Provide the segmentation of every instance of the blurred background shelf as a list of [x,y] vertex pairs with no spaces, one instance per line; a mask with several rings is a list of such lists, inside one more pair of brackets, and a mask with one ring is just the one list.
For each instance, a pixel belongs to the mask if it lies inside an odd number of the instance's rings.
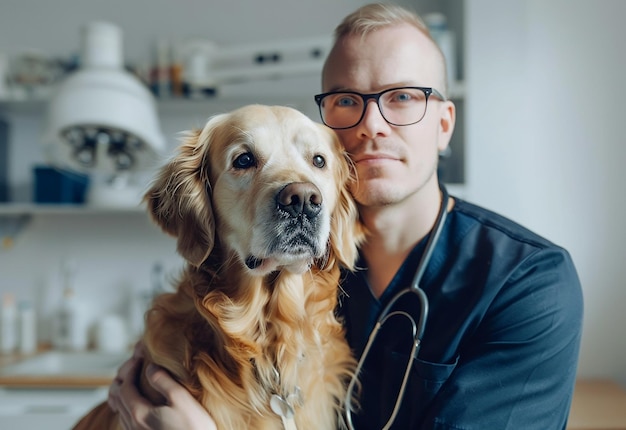
[[88,215],[112,213],[129,214],[145,214],[145,208],[141,206],[134,207],[130,206],[108,206],[61,204],[47,204],[25,203],[0,203],[0,216],[44,215],[52,214],[55,215]]

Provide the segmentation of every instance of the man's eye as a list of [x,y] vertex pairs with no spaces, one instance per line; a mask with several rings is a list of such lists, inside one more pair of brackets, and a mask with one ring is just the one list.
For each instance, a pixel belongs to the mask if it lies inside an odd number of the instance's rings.
[[351,107],[357,105],[357,101],[352,97],[345,96],[338,98],[336,101],[336,105],[342,107]]
[[393,95],[393,100],[400,102],[403,102],[410,101],[412,98],[411,94],[407,92],[398,92]]
[[312,161],[314,166],[318,168],[322,168],[325,167],[326,163],[325,159],[323,156],[319,155],[315,155]]
[[238,169],[248,169],[253,167],[257,164],[253,154],[249,151],[238,156],[233,162],[233,168]]

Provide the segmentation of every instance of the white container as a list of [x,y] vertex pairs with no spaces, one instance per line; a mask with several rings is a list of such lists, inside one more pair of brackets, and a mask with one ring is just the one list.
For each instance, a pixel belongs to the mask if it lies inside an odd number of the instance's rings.
[[63,288],[63,295],[54,315],[53,334],[53,347],[63,350],[73,350],[78,351],[87,349],[88,343],[88,311],[77,296],[75,288],[76,262],[70,258],[62,262],[61,273]]
[[20,353],[25,355],[32,354],[37,351],[37,340],[36,317],[35,311],[30,301],[21,301],[18,308],[19,316],[18,314],[19,328],[19,346],[18,348]]
[[63,350],[73,350],[77,351],[87,349],[88,343],[88,330],[86,317],[84,308],[76,297],[73,288],[65,288],[62,300],[57,312],[56,317],[53,342],[55,348]]
[[10,293],[5,293],[2,300],[2,304],[0,308],[0,354],[7,355],[14,353],[17,347],[17,312],[14,295]]
[[131,341],[136,341],[142,336],[145,326],[145,316],[146,312],[150,307],[153,297],[150,291],[146,289],[138,289],[129,291],[127,312],[127,316],[129,335]]
[[96,339],[97,349],[102,352],[123,352],[129,350],[129,341],[128,330],[126,322],[121,316],[112,314],[102,317],[98,322],[96,328]]

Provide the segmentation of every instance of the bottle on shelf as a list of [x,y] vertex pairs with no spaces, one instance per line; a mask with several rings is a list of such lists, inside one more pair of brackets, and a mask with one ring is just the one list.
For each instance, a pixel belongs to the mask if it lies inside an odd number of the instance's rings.
[[35,353],[37,349],[37,339],[36,316],[34,308],[31,302],[27,300],[21,300],[18,306],[19,336],[19,345],[18,347],[20,354],[27,355]]
[[62,269],[63,289],[62,298],[56,314],[54,331],[53,344],[55,348],[65,350],[85,350],[88,345],[88,334],[85,310],[76,294],[75,283],[75,275],[76,269],[73,261],[68,260],[63,263]]
[[9,355],[15,353],[17,346],[17,313],[15,299],[14,295],[11,293],[5,293],[2,299],[2,303],[0,309],[0,355]]

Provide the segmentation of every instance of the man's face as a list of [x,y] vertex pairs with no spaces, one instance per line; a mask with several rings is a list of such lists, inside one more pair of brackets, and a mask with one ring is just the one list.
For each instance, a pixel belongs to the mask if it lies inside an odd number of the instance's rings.
[[[454,107],[451,102],[441,102],[434,96],[429,99],[425,116],[419,123],[407,126],[393,126],[388,124],[382,116],[375,102],[369,101],[362,121],[354,127],[336,132],[356,165],[358,176],[358,184],[353,185],[352,193],[361,206],[375,207],[397,203],[416,193],[427,183],[436,184],[436,171],[439,151],[447,147],[454,124]],[[347,36],[338,43],[329,55],[322,79],[323,91],[350,90],[362,93],[375,93],[389,88],[407,86],[418,86],[433,87],[441,91],[444,86],[442,81],[444,74],[440,56],[432,41],[409,24],[376,30],[363,38],[358,35]]]

